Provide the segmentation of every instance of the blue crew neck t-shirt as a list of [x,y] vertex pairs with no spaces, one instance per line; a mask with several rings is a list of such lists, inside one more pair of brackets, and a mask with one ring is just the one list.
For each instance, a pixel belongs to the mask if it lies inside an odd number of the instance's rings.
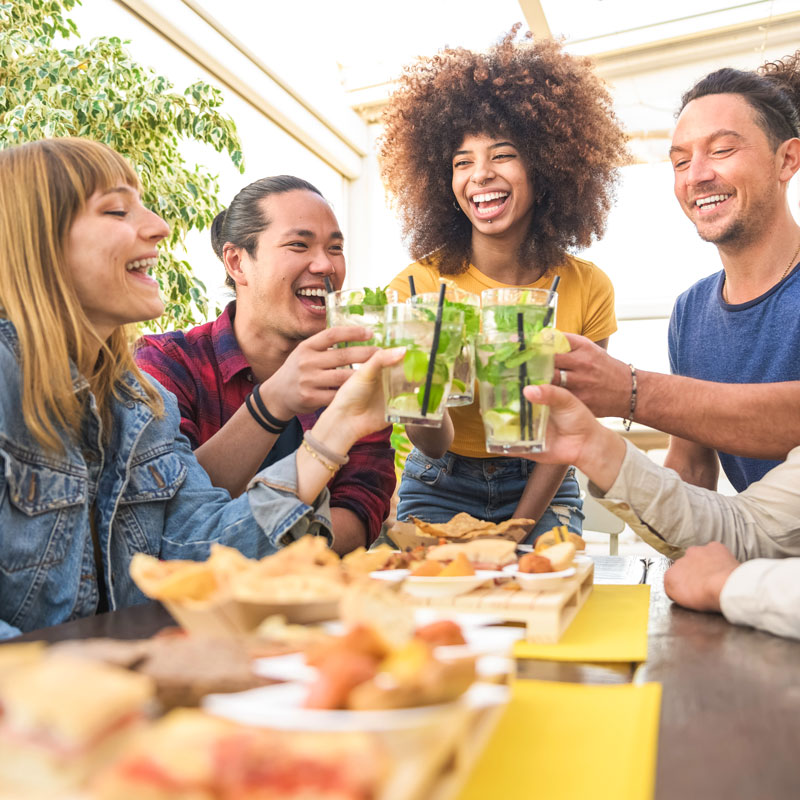
[[[669,324],[669,354],[672,373],[704,380],[731,383],[764,383],[800,380],[800,270],[795,267],[790,274],[758,298],[742,304],[727,304],[722,297],[724,270],[698,282],[677,298]],[[741,491],[781,462],[735,456],[719,451],[719,457],[723,470],[736,490]],[[761,412],[755,407],[751,410],[754,416]]]

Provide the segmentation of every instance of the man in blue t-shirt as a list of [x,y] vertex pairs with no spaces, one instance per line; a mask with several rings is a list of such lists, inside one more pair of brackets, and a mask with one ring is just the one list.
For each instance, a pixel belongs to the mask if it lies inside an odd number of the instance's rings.
[[800,51],[751,73],[727,68],[709,74],[684,95],[670,153],[674,169],[676,198],[702,238],[716,244],[724,270],[698,282],[677,300],[670,324],[671,375],[642,371],[613,358],[583,337],[568,335],[572,352],[556,355],[554,382],[568,388],[598,416],[619,416],[672,434],[672,443],[665,463],[691,483],[716,489],[720,459],[731,482],[739,491],[762,476],[800,442],[800,338],[798,334],[800,302],[800,226],[793,220],[787,198],[787,185],[800,168]]
[[[698,282],[677,299],[669,326],[669,352],[672,373],[711,381],[746,384],[800,380],[800,270],[796,270],[800,253],[800,228],[792,217],[787,198],[788,183],[800,167],[800,96],[786,78],[797,69],[795,59],[758,73],[724,69],[707,76],[684,95],[670,153],[675,175],[674,192],[683,210],[696,227],[702,239],[716,244],[724,270]],[[717,452],[694,441],[673,436],[665,463],[689,482],[715,489],[718,476]],[[719,451],[719,459],[732,485],[740,492],[779,462],[746,458]],[[751,412],[754,417],[762,410],[753,405]]]

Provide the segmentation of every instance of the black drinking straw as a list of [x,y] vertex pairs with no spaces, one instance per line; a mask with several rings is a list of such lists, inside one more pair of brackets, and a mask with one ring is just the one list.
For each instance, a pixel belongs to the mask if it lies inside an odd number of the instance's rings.
[[[560,281],[560,276],[556,275],[549,290],[550,294],[550,299],[552,299],[553,294],[555,294]],[[543,323],[542,327],[546,327],[550,322],[553,312],[553,308],[551,305],[547,310]]]
[[441,330],[446,285],[443,282],[440,287],[433,339],[429,360],[425,386],[421,411],[423,418],[427,415],[434,368],[436,355],[438,350]]
[[[523,361],[519,366],[519,390],[520,412],[520,433],[521,439],[525,440],[526,429],[529,433],[529,439],[532,439],[532,423],[531,416],[528,412],[527,402],[524,396],[523,390],[528,381],[526,362]],[[525,341],[523,321],[524,317],[523,312],[518,312],[517,317],[517,325],[519,345],[519,352],[525,350]]]
[[330,278],[326,275],[327,276],[323,276],[324,283],[326,291],[329,294],[333,292],[333,287],[331,283]]
[[410,291],[410,294],[412,297],[416,295],[415,283],[413,275],[409,275],[408,278],[409,287]]

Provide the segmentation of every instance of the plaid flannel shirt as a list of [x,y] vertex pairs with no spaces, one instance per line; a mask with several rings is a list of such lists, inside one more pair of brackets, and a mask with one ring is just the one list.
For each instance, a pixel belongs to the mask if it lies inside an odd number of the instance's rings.
[[[235,304],[233,300],[216,320],[183,332],[179,331],[144,336],[136,344],[135,357],[139,367],[154,377],[177,398],[181,416],[181,429],[195,449],[214,435],[231,417],[244,401],[254,384],[252,371],[237,342],[233,327]],[[349,509],[363,521],[367,529],[369,543],[375,540],[388,513],[396,481],[393,451],[390,445],[390,428],[360,439],[349,452],[350,461],[340,469],[330,482],[331,506]],[[304,431],[311,429],[324,408],[312,413],[297,416]]]

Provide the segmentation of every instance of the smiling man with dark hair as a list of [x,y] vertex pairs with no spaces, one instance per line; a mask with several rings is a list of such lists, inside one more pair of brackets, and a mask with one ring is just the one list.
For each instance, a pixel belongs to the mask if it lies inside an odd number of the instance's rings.
[[[236,298],[216,320],[189,330],[142,337],[136,348],[136,362],[176,395],[181,412],[181,428],[213,482],[238,496],[258,470],[299,449],[308,430],[352,372],[338,367],[366,361],[375,348],[362,346],[332,349],[337,343],[363,341],[370,335],[363,329],[352,327],[325,328],[325,279],[338,289],[345,278],[344,238],[331,207],[314,186],[291,175],[260,179],[242,189],[212,225],[212,247],[227,270],[226,284],[235,290]],[[387,428],[358,441],[330,482],[334,548],[341,553],[374,541],[388,512],[395,483],[394,461]]]
[[718,475],[717,452],[730,482],[739,492],[779,463],[800,440],[800,314],[800,227],[794,220],[788,203],[787,187],[800,168],[800,51],[752,72],[726,68],[709,74],[684,95],[669,155],[674,168],[676,199],[703,239],[716,244],[723,270],[703,279],[678,298],[670,323],[670,358],[673,375],[636,371],[582,338],[569,336],[573,351],[555,357],[556,374],[566,372],[568,388],[598,416],[621,416],[673,434],[666,463],[690,483],[715,489]]

